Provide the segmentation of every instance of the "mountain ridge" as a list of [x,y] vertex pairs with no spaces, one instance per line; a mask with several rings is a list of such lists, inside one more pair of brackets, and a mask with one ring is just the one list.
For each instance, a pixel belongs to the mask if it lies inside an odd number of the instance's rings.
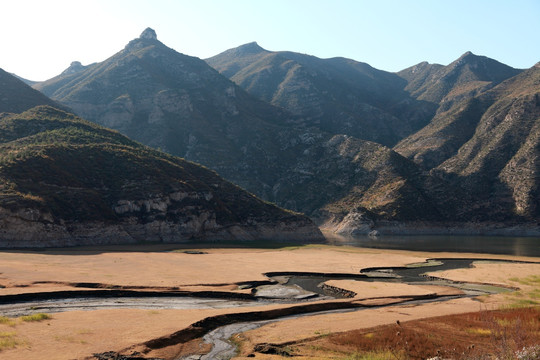
[[[427,122],[427,114],[434,110],[419,102],[416,108],[411,105],[414,101],[403,89],[407,82],[395,74],[378,70],[367,64],[340,57],[325,59],[321,59],[314,56],[286,51],[273,52],[257,47],[258,51],[243,52],[244,47],[252,47],[251,43],[230,49],[205,61],[250,93],[261,99],[305,118],[308,124],[331,134],[348,134],[365,140],[374,141],[387,145],[392,145]],[[405,105],[408,109],[407,117],[403,115]]]

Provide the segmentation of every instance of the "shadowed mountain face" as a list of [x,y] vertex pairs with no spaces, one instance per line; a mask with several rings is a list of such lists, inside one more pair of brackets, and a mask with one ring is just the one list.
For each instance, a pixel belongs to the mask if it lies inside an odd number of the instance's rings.
[[221,178],[214,172],[195,164],[143,146],[117,133],[52,107],[41,106],[20,114],[3,114],[0,120],[0,247],[61,246],[96,244],[127,243],[142,241],[174,242],[193,240],[232,240],[279,239],[309,241],[323,240],[320,233],[307,217],[282,210],[259,199]]
[[38,91],[33,89],[21,80],[1,69],[0,70],[0,113],[5,112],[9,112],[18,113],[39,105],[43,105],[60,106],[60,105]]
[[224,52],[206,60],[213,67],[253,95],[272,104],[283,108],[306,119],[307,123],[329,133],[350,135],[361,139],[375,141],[385,145],[392,145],[427,123],[434,112],[435,106],[412,99],[404,89],[406,82],[395,74],[375,69],[367,64],[344,58],[320,59],[316,57],[292,52],[271,52],[263,49],[254,42]]

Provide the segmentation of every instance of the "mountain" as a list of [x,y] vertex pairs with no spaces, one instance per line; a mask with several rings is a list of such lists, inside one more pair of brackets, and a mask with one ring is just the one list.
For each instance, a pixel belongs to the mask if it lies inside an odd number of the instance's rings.
[[178,242],[194,240],[213,241],[265,239],[279,240],[318,241],[323,239],[319,231],[307,217],[285,211],[261,200],[219,177],[216,173],[198,165],[149,148],[133,141],[120,134],[79,118],[72,114],[47,106],[40,106],[19,114],[1,114],[0,122],[0,247],[34,247],[145,242]]
[[490,104],[478,96],[505,80],[520,74],[522,70],[515,69],[483,56],[477,56],[468,51],[458,59],[447,66],[422,63],[397,73],[409,82],[405,89],[414,97],[420,100],[427,101],[438,105],[437,113],[426,127],[400,141],[394,148],[399,153],[412,159],[426,169],[434,168],[456,153],[461,146],[473,136],[480,116],[486,111]]
[[139,38],[130,42],[124,49],[103,62],[91,65],[80,71],[72,73],[66,72],[34,87],[54,99],[69,106],[80,116],[104,126],[118,130],[131,138],[153,147],[207,165],[229,178],[245,176],[246,158],[254,158],[264,166],[261,170],[272,175],[271,165],[266,167],[265,151],[275,146],[275,138],[265,139],[265,133],[277,133],[281,125],[294,120],[289,114],[250,96],[233,83],[222,76],[200,59],[181,54],[159,42],[154,31],[147,28]]
[[[473,137],[484,115],[504,92],[501,87],[512,79],[520,79],[521,73],[474,96],[468,95],[461,99],[455,98],[449,110],[443,110],[438,103],[412,98],[404,89],[413,81],[344,59],[323,60],[301,54],[268,52],[253,43],[230,51],[230,63],[223,62],[222,74],[238,74],[253,70],[253,86],[263,89],[265,72],[257,66],[250,70],[249,64],[263,62],[278,73],[282,70],[298,81],[299,88],[316,86],[346,100],[348,92],[370,114],[389,127],[378,115],[380,110],[397,121],[393,129],[394,139],[382,136],[390,143],[399,137],[395,131],[405,122],[412,132],[412,122],[419,130],[409,136],[420,150],[425,146],[428,151],[423,164],[421,151],[406,152],[405,140],[394,149],[379,143],[322,129],[311,116],[272,105],[252,95],[200,59],[181,54],[161,43],[152,29],[146,29],[139,38],[133,40],[122,50],[105,61],[87,66],[74,72],[67,72],[35,86],[89,120],[115,129],[145,144],[202,164],[218,172],[221,176],[264,199],[286,208],[304,213],[330,229],[345,233],[367,233],[384,225],[388,231],[429,231],[430,227],[446,228],[449,223],[455,231],[481,231],[482,225],[499,220],[506,226],[535,222],[534,217],[522,217],[510,206],[480,209],[479,204],[488,204],[496,180],[491,177],[486,192],[469,186],[456,165],[447,171],[439,165],[452,158],[463,145]],[[317,106],[310,98],[291,94],[290,100],[306,111]],[[307,72],[317,79],[306,85],[306,77],[295,77]],[[426,73],[441,71],[440,67],[426,64]],[[397,116],[416,119],[410,123]],[[282,82],[282,76],[268,78]],[[434,165],[426,167],[428,159]],[[464,226],[472,221],[482,222]],[[287,66],[298,68],[297,73]],[[357,90],[355,83],[363,83]],[[286,54],[288,61],[282,62]]]
[[[455,154],[433,170],[450,181],[457,184],[468,192],[477,195],[476,207],[479,218],[504,219],[510,214],[519,216],[529,221],[537,221],[540,214],[539,202],[540,196],[537,180],[540,176],[540,62],[533,67],[505,81],[474,99],[485,110],[473,115],[469,121],[476,124],[473,134],[459,149]],[[464,118],[470,115],[458,114]],[[467,107],[461,111],[467,113]]]
[[395,74],[375,69],[367,64],[344,58],[321,59],[313,56],[285,51],[273,52],[265,50],[255,43],[250,43],[224,52],[205,60],[213,67],[250,93],[265,101],[303,117],[309,125],[333,134],[344,134],[390,146],[425,125],[434,113],[435,106],[413,99],[404,89],[408,82]]
[[33,89],[21,80],[1,69],[0,70],[0,113],[5,112],[9,112],[18,113],[39,105],[48,105],[60,107],[60,105],[38,91]]
[[503,81],[520,73],[522,70],[516,69],[484,56],[478,56],[469,51],[447,66],[431,64],[424,62],[396,73],[408,82],[405,89],[416,99],[438,104],[442,107],[438,110],[446,111],[457,101],[475,96],[493,87]]
[[30,86],[32,86],[39,82],[35,81],[34,81],[26,79],[17,75],[13,73],[11,73],[11,75],[20,80],[26,84]]
[[[202,164],[215,170],[227,179],[278,205],[319,218],[366,207],[373,215],[381,218],[418,219],[433,213],[432,199],[405,181],[409,172],[417,173],[416,165],[382,145],[344,135],[333,135],[309,126],[305,120],[253,97],[201,60],[178,53],[159,42],[153,30],[147,28],[139,38],[132,41],[123,50],[101,63],[92,65],[76,73],[64,74],[40,84],[38,88],[75,110],[78,114],[103,125],[114,128],[135,139],[151,146]],[[424,204],[411,213],[406,212],[402,203],[393,208],[394,201],[415,197],[415,202]],[[348,195],[360,189],[371,189],[370,199]],[[374,199],[377,194],[383,197],[384,201]],[[377,173],[386,174],[383,180]]]

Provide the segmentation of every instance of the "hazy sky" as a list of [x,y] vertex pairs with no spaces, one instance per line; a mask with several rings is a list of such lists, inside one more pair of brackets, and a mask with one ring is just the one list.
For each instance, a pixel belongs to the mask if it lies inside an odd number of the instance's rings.
[[267,50],[287,50],[305,53],[324,58],[342,56],[365,62],[379,69],[390,71],[398,71],[423,61],[447,65],[466,51],[490,57],[517,68],[529,68],[540,60],[540,0],[267,0],[33,0],[0,0],[0,34],[1,39],[0,68],[32,80],[44,80],[59,74],[75,59],[86,64],[102,61],[120,50],[147,27],[155,29],[160,41],[182,53],[203,58],[210,57],[230,48],[254,41]]

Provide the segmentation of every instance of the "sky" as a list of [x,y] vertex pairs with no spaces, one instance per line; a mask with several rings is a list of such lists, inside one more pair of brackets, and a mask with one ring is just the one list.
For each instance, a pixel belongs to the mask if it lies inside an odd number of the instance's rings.
[[145,28],[150,27],[155,30],[160,41],[179,52],[204,59],[249,42],[255,41],[263,48],[273,51],[287,50],[327,58],[340,56],[367,63],[378,69],[395,72],[424,61],[447,65],[467,51],[486,56],[517,68],[528,68],[540,61],[540,0],[293,0],[4,0],[0,0],[0,45],[0,68],[31,80],[42,81],[58,75],[73,61],[79,61],[84,65],[105,60],[122,49],[131,40],[138,37]]

